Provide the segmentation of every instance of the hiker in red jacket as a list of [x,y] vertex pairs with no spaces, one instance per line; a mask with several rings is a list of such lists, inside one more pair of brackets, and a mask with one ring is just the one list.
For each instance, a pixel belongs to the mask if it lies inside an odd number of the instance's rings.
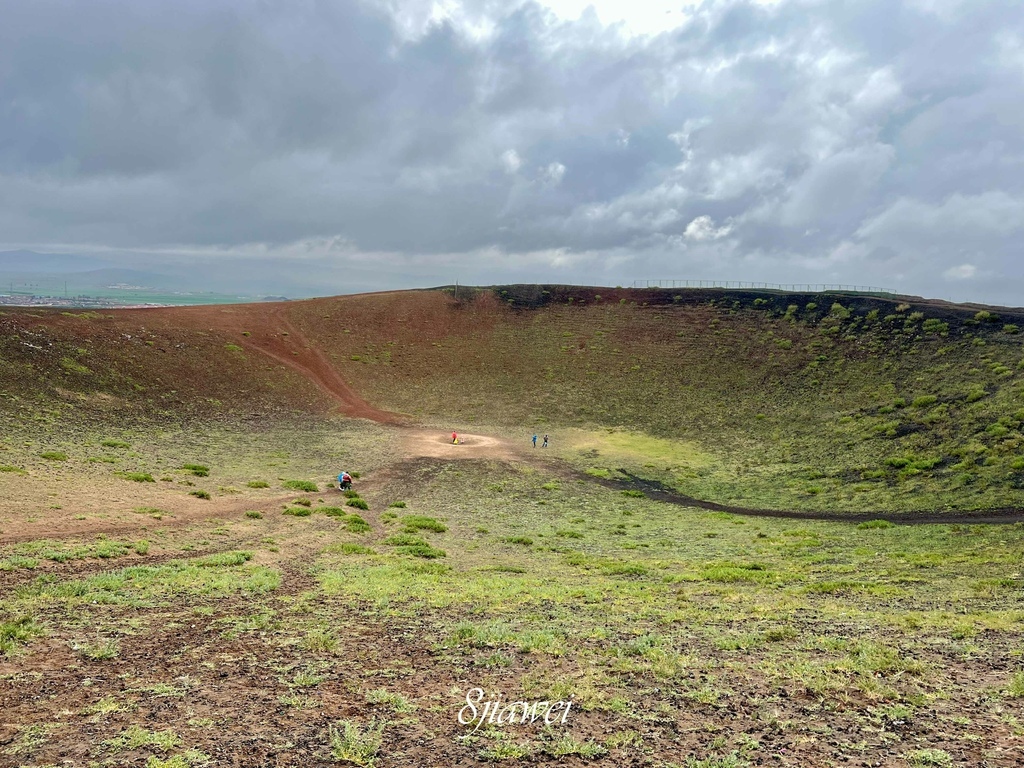
[[452,443],[456,445],[458,441],[457,437],[457,433],[453,431],[452,436]]

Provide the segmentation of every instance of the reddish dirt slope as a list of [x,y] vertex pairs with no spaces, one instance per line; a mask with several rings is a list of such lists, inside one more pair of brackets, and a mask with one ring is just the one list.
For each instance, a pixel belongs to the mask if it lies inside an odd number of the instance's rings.
[[157,331],[170,329],[215,334],[225,340],[257,353],[296,373],[314,385],[335,404],[338,410],[347,416],[392,424],[403,423],[399,415],[376,408],[356,393],[322,352],[309,342],[288,316],[298,304],[276,303],[142,309],[115,312],[114,316],[120,325],[142,327]]

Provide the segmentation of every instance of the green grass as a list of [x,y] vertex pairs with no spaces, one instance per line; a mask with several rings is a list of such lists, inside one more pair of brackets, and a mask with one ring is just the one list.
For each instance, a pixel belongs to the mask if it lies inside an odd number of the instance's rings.
[[106,639],[96,638],[95,640],[79,641],[72,642],[71,646],[73,650],[85,659],[96,661],[108,660],[116,658],[120,652],[120,646],[116,639]]
[[343,720],[329,726],[328,735],[329,747],[334,760],[358,766],[374,766],[381,746],[384,723],[371,722],[364,727],[350,720]]
[[303,480],[287,480],[282,483],[282,487],[286,489],[308,492],[316,492],[319,490],[317,484],[311,481]]
[[150,731],[134,725],[128,728],[117,737],[104,741],[104,746],[113,753],[138,749],[144,747],[149,747],[166,752],[179,746],[182,740],[171,728],[160,731]]
[[1009,698],[1024,698],[1024,671],[1018,671],[1013,674],[1005,691],[1005,695]]
[[399,714],[413,712],[415,708],[404,695],[400,693],[389,691],[383,688],[368,691],[365,698],[368,703],[378,705],[382,705],[394,712]]
[[447,526],[431,517],[417,515],[403,516],[401,521],[406,532],[414,533],[420,530],[426,530],[434,532],[444,532],[448,530]]
[[0,654],[7,656],[12,654],[21,647],[30,642],[33,638],[43,634],[43,630],[37,625],[31,616],[22,616],[11,620],[0,622]]
[[[101,537],[91,543],[77,543],[69,541],[58,541],[46,539],[39,539],[15,545],[10,550],[13,556],[10,561],[18,557],[34,560],[46,560],[61,563],[89,558],[114,559],[128,554],[133,547],[126,543]],[[21,567],[35,567],[26,563]]]

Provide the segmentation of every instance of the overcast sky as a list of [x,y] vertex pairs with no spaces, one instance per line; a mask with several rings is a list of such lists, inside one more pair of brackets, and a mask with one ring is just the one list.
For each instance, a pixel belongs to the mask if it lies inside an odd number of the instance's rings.
[[556,282],[630,285],[636,279],[715,279],[869,284],[928,296],[1024,305],[1024,9],[1020,0],[709,0],[700,4],[679,0],[553,0],[519,3],[515,0],[89,0],[0,0],[0,248],[100,255],[143,270],[184,266],[214,283],[236,277],[241,288],[271,293],[320,294],[453,283]]

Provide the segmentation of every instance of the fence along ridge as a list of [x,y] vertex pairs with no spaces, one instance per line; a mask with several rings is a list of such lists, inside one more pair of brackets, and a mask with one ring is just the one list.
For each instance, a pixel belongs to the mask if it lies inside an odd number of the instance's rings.
[[788,284],[748,281],[683,280],[634,280],[632,288],[712,288],[735,289],[762,289],[798,293],[843,292],[881,294],[897,296],[898,292],[874,286],[838,284]]

